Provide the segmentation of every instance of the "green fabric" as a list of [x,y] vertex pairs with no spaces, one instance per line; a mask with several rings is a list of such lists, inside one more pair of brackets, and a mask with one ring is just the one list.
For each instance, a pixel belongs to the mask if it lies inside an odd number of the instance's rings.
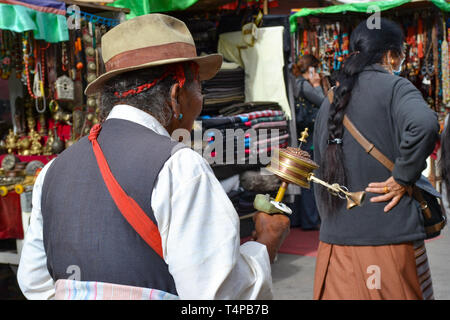
[[130,13],[127,16],[127,20],[137,16],[144,15],[149,13],[160,12],[164,12],[178,10],[183,10],[189,7],[197,2],[199,0],[135,0],[117,0],[113,3],[109,4],[111,6],[130,9]]
[[16,32],[33,31],[35,39],[44,40],[52,43],[65,41],[69,41],[69,34],[67,24],[66,16],[49,13],[38,11],[20,5],[0,4],[0,29],[8,30]]
[[126,8],[130,9],[130,13],[126,16],[128,20],[137,16],[144,15],[150,13],[150,4],[149,0],[117,0],[113,3],[107,4],[110,6],[121,8]]
[[443,11],[448,12],[450,12],[450,3],[449,3],[445,0],[431,0],[434,4],[435,5]]
[[[321,14],[325,14],[340,13],[345,11],[358,12],[367,12],[368,7],[375,5],[379,7],[381,11],[388,10],[402,5],[406,3],[411,2],[411,0],[394,0],[390,1],[377,1],[361,3],[355,3],[339,5],[332,6],[320,8],[313,8],[315,9],[307,8],[301,9],[300,11],[290,16],[290,26],[291,32],[297,32],[297,18],[306,16],[310,15]],[[450,4],[445,0],[431,0],[431,2],[443,11],[450,12]]]
[[345,11],[352,12],[362,12],[366,13],[368,8],[371,6],[378,6],[382,12],[402,5],[406,3],[411,2],[411,0],[393,0],[391,1],[377,1],[361,3],[353,3],[349,4],[337,5],[327,7],[319,8],[306,8],[302,9],[294,14],[290,16],[290,26],[291,32],[297,32],[297,18],[306,16],[310,15],[323,14],[331,14],[340,13]]

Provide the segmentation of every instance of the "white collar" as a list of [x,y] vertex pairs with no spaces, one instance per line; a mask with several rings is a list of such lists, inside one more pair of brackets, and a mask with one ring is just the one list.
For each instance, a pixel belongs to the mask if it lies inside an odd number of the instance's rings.
[[171,137],[167,131],[159,122],[156,118],[149,114],[135,107],[128,105],[115,105],[109,114],[106,120],[111,119],[119,119],[131,121],[141,125],[163,136]]

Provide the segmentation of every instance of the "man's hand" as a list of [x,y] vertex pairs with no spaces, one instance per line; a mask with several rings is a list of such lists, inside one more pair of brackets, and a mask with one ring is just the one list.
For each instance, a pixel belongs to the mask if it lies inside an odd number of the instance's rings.
[[371,202],[390,202],[384,207],[384,212],[387,212],[397,205],[407,190],[407,188],[399,184],[395,181],[393,177],[390,177],[389,179],[383,182],[376,183],[370,183],[364,191],[369,192],[383,194],[382,196],[371,198]]
[[278,214],[270,215],[262,212],[258,212],[253,216],[253,220],[255,223],[255,230],[252,235],[252,239],[262,244],[266,245],[271,263],[273,263],[274,260],[279,248],[289,233],[290,229],[290,221],[288,217],[282,214]]

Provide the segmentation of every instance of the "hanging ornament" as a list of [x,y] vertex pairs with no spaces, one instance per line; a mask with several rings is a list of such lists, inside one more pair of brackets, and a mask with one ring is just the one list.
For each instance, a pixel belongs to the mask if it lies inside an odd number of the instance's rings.
[[[441,49],[442,79],[442,91],[443,103],[448,105],[450,102],[450,64],[449,43],[447,39],[446,31],[450,31],[446,28],[445,19],[443,25],[443,40],[441,45]],[[450,37],[450,33],[448,33],[448,37]]]
[[70,101],[74,100],[74,83],[72,79],[65,75],[64,75],[58,78],[57,79],[55,83],[56,97],[57,100],[70,100]]

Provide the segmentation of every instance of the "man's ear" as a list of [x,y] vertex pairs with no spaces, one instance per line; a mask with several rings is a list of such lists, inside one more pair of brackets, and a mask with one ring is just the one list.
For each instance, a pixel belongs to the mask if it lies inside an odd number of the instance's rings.
[[170,92],[170,106],[175,116],[177,116],[180,114],[181,110],[179,102],[179,99],[180,87],[178,83],[176,83],[171,87]]

